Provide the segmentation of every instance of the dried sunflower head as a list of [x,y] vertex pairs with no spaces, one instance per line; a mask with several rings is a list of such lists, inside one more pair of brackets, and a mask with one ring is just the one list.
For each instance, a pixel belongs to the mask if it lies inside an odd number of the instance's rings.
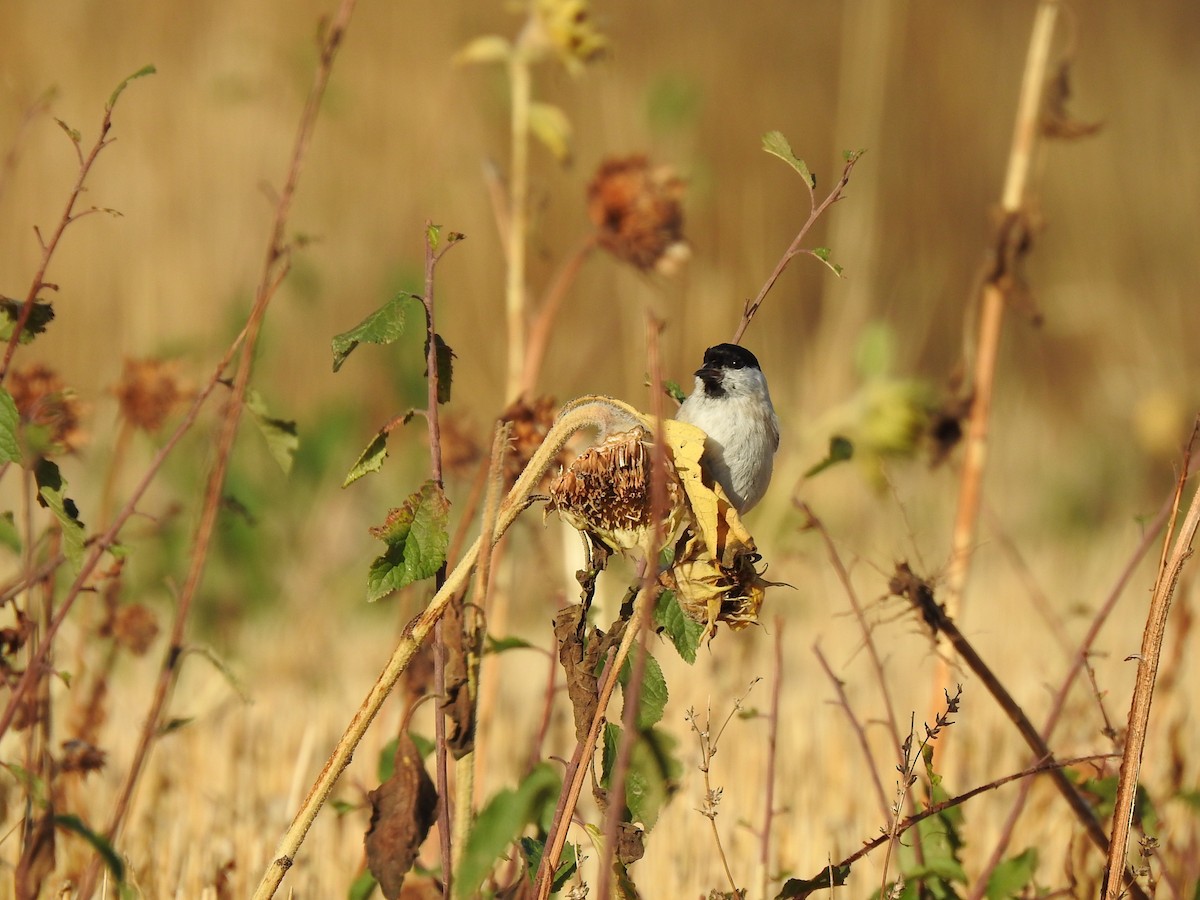
[[688,530],[681,537],[677,545],[674,561],[661,577],[663,585],[675,591],[680,607],[688,617],[704,625],[701,642],[707,642],[715,634],[717,622],[724,622],[732,629],[739,630],[757,621],[768,583],[754,566],[760,559],[752,544],[740,546],[731,552],[728,565],[718,562],[698,533]]
[[[632,430],[611,435],[600,444],[587,450],[578,457],[553,480],[549,489],[550,509],[554,510],[576,529],[594,535],[617,551],[635,551],[643,548],[654,528],[652,496],[652,450],[649,432],[639,426]],[[668,464],[666,475],[666,514],[663,526],[664,540],[670,541],[684,518],[683,491],[672,465]]]
[[506,483],[511,486],[524,470],[532,457],[544,440],[554,422],[557,405],[553,397],[543,395],[530,401],[522,397],[510,404],[501,414],[501,421],[511,424],[511,449],[505,456],[504,466]]
[[620,259],[644,271],[655,270],[670,275],[689,257],[690,251],[683,235],[683,215],[681,203],[685,185],[683,179],[668,166],[652,167],[644,155],[606,159],[600,166],[588,187],[588,213],[596,228],[600,245]]
[[589,0],[534,0],[532,5],[533,19],[540,27],[541,37],[549,45],[566,68],[574,75],[580,74],[586,64],[600,58],[608,47],[608,41],[593,24]]

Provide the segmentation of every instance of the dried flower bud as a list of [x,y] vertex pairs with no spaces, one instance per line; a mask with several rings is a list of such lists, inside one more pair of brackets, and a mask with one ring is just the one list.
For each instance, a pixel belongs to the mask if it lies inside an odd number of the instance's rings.
[[120,381],[112,390],[118,401],[121,413],[130,424],[148,432],[155,432],[160,428],[176,406],[186,395],[179,382],[177,362],[152,359],[126,359]]
[[588,212],[597,230],[600,245],[620,259],[642,270],[656,270],[664,274],[672,274],[691,253],[683,237],[683,215],[681,203],[685,183],[669,166],[652,167],[645,156],[636,155],[621,159],[608,159],[602,163],[588,188]]
[[149,648],[159,631],[156,615],[148,608],[139,604],[127,604],[118,609],[112,622],[112,634],[116,642],[136,655],[143,655]]
[[[36,364],[12,370],[8,387],[17,407],[22,422],[27,428],[27,440],[38,453],[67,453],[77,451],[87,440],[80,422],[83,406],[73,391],[67,388],[59,375],[43,364]],[[43,433],[37,436],[28,434],[30,428]]]

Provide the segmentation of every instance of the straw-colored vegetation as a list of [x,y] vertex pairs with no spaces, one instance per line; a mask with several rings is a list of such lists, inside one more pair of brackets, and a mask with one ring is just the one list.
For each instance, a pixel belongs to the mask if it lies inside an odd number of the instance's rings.
[[[0,290],[10,311],[1,352],[28,295],[53,303],[54,319],[3,363],[0,439],[0,651],[0,898],[68,895],[218,898],[264,895],[286,831],[338,740],[354,754],[287,869],[279,896],[344,897],[364,880],[369,798],[412,701],[433,691],[433,673],[409,668],[356,748],[343,733],[389,658],[406,664],[404,627],[433,597],[433,578],[389,592],[404,575],[368,570],[383,552],[432,577],[442,556],[404,549],[404,504],[435,468],[448,499],[449,578],[486,604],[486,630],[505,650],[483,658],[474,755],[447,768],[458,793],[455,833],[433,826],[406,889],[428,897],[445,854],[471,870],[469,769],[477,809],[531,775],[531,818],[551,818],[565,766],[592,728],[616,783],[645,777],[647,740],[625,748],[581,711],[579,672],[557,666],[582,561],[576,532],[529,509],[498,545],[470,542],[517,514],[502,498],[566,401],[608,394],[647,412],[674,409],[661,382],[689,383],[705,347],[728,340],[813,209],[853,170],[847,187],[796,244],[804,250],[783,268],[741,339],[762,361],[784,429],[771,493],[744,521],[771,585],[753,628],[727,616],[689,664],[682,624],[646,640],[670,693],[658,724],[625,716],[626,734],[651,726],[670,757],[667,802],[630,804],[634,819],[658,814],[629,873],[642,897],[775,896],[882,837],[833,896],[985,896],[1097,896],[1107,861],[1082,818],[1108,836],[1127,719],[1165,537],[1163,526],[1199,403],[1196,219],[1200,17],[1190,4],[911,3],[689,4],[539,0],[543,32],[500,3],[119,3],[0,3]],[[1165,626],[1129,853],[1142,896],[1194,897],[1200,873],[1195,571],[1185,564]],[[617,558],[597,580],[593,622],[615,633],[603,652],[630,653],[634,677],[661,683],[637,632],[658,589]],[[584,776],[568,853],[588,857],[563,889],[628,890],[603,859],[626,810],[600,811]],[[985,452],[967,456],[936,424],[969,427],[981,349],[996,351]],[[904,816],[1047,761],[1029,737],[1054,719],[1046,744],[1067,771],[1006,782],[901,835]],[[647,525],[630,544],[653,561],[654,515],[673,505],[672,527],[704,531],[697,499],[644,482]],[[1023,88],[1038,122],[1010,216],[1002,217]],[[449,403],[439,404],[425,364],[447,361],[425,338],[424,297],[454,361]],[[1032,95],[1027,70],[1035,13],[1058,11]],[[53,237],[107,113],[113,122],[59,243]],[[407,316],[398,340],[352,330],[380,308]],[[774,130],[807,162],[817,186],[761,148]],[[509,455],[486,486],[494,422],[507,409]],[[652,235],[614,230],[616,207],[658,217]],[[413,712],[411,732],[435,739],[434,702]],[[982,500],[966,533],[961,495],[977,476]],[[412,509],[436,522],[442,496],[431,486]],[[1183,485],[1176,539],[1185,544],[1192,480]],[[1025,735],[998,703],[1000,685],[1027,720]],[[520,875],[516,853],[491,871],[501,885]],[[828,459],[835,435],[854,448],[850,461]],[[1004,311],[988,335],[987,289]],[[946,622],[931,604],[962,591]],[[454,566],[476,557],[491,579]],[[608,722],[623,722],[619,690]]]

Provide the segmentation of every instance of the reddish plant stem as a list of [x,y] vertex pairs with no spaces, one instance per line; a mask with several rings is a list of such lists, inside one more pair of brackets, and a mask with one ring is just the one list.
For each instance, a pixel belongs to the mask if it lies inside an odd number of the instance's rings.
[[539,377],[553,327],[563,300],[576,280],[583,265],[597,245],[597,237],[594,232],[584,238],[559,269],[554,279],[548,287],[536,314],[528,330],[528,341],[525,353],[525,361],[521,377],[519,394],[528,398],[533,394]]
[[646,598],[636,608],[634,617],[629,626],[638,632],[638,645],[629,681],[624,690],[621,740],[610,780],[607,808],[603,828],[603,838],[598,883],[598,897],[610,897],[619,828],[626,808],[625,794],[632,753],[639,736],[638,719],[641,689],[646,669],[647,641],[658,576],[657,551],[664,541],[663,520],[667,504],[665,435],[663,429],[664,395],[659,339],[663,324],[647,310],[645,322],[651,406],[655,424],[651,486],[651,520],[654,524],[653,551],[643,561],[641,592]]
[[784,669],[783,641],[784,619],[778,614],[774,620],[775,635],[774,644],[774,673],[768,721],[768,741],[765,779],[764,816],[760,837],[760,865],[762,870],[760,884],[763,898],[769,897],[771,835],[775,814],[775,790],[777,759],[778,729]]
[[[1094,617],[1086,634],[1072,657],[1073,661],[1056,694],[1049,713],[1040,733],[1044,742],[1049,743],[1063,711],[1070,691],[1080,672],[1085,669],[1090,651],[1138,565],[1152,546],[1172,509],[1173,496],[1164,505],[1146,530],[1107,597]],[[968,896],[968,900],[979,900],[985,891],[988,881],[1003,857],[1032,788],[1033,781],[1025,781],[1022,786],[1006,820],[992,852]]]
[[48,241],[42,241],[42,257],[37,271],[32,280],[6,348],[0,370],[0,384],[4,381],[8,373],[11,361],[30,316],[39,292],[47,285],[45,278],[52,258],[67,227],[86,213],[75,214],[74,210],[79,197],[84,190],[86,180],[98,156],[113,141],[106,139],[112,124],[113,105],[107,103],[97,139],[85,158],[77,142],[73,142],[79,162],[79,170],[63,212]]
[[[1200,485],[1192,496],[1182,525],[1177,536],[1171,531],[1164,546],[1164,557],[1158,572],[1144,628],[1140,652],[1136,655],[1137,669],[1135,686],[1127,721],[1126,742],[1122,759],[1112,823],[1112,832],[1102,891],[1103,900],[1115,900],[1122,895],[1124,881],[1128,875],[1126,864],[1128,840],[1131,828],[1141,764],[1148,735],[1149,718],[1168,614],[1183,566],[1192,554],[1192,547],[1200,521]],[[1182,507],[1182,495],[1190,461],[1190,450],[1198,432],[1194,429],[1178,484],[1172,521]]]
[[772,271],[754,299],[746,301],[741,319],[732,339],[733,344],[739,343],[751,321],[758,311],[772,287],[794,257],[801,254],[816,255],[813,251],[800,245],[814,224],[834,203],[843,198],[843,194],[858,158],[858,154],[852,154],[847,160],[841,177],[833,189],[818,206],[815,202],[812,183],[805,181],[809,193],[810,213],[807,219]]
[[[116,842],[127,813],[132,795],[145,766],[178,673],[188,615],[203,576],[221,502],[224,483],[246,395],[259,333],[269,304],[290,268],[290,247],[283,237],[305,158],[336,54],[357,0],[343,0],[324,32],[316,72],[299,124],[283,188],[279,194],[270,237],[255,298],[246,325],[232,389],[218,432],[214,463],[207,480],[202,511],[194,539],[190,567],[180,594],[167,650],[132,762],[116,801],[105,835],[111,844]],[[86,898],[92,895],[99,868],[98,858],[87,868],[78,896]]]

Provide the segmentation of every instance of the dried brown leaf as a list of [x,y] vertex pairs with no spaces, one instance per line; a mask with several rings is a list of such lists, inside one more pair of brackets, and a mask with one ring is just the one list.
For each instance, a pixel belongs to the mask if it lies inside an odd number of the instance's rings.
[[14,873],[14,895],[19,898],[35,898],[39,896],[44,881],[53,872],[55,865],[55,837],[54,814],[52,809],[48,808],[39,815],[25,839],[20,857]]
[[1066,107],[1071,96],[1070,77],[1070,60],[1064,60],[1060,64],[1056,73],[1047,83],[1041,118],[1041,129],[1044,136],[1052,139],[1075,140],[1091,136],[1099,132],[1103,126],[1103,122],[1086,122],[1074,117]]
[[419,751],[406,732],[399,736],[392,777],[368,795],[372,810],[370,824],[364,838],[368,865],[387,900],[400,898],[405,876],[412,867],[420,847],[436,819],[437,791],[426,770]]

